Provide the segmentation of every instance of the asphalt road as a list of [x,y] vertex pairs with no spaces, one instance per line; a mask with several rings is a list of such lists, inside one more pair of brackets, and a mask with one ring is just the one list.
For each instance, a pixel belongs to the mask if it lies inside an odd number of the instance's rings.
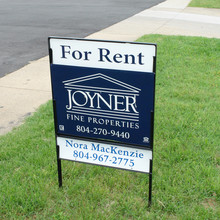
[[67,0],[63,1],[57,0],[15,0],[17,1],[0,0],[0,73],[0,77],[1,77],[20,68],[25,65],[30,61],[40,58],[48,54],[47,45],[47,40],[48,36],[84,37],[100,30],[129,17],[141,11],[164,1],[165,0]]

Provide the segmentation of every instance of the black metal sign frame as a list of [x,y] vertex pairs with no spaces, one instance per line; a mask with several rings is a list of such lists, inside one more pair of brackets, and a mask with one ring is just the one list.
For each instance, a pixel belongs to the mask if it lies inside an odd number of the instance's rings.
[[[50,66],[51,72],[51,79],[52,91],[53,101],[54,123],[55,130],[56,146],[57,162],[58,172],[58,177],[59,187],[63,186],[62,185],[62,171],[61,160],[67,160],[69,159],[61,158],[60,153],[60,147],[58,143],[57,142],[58,138],[73,138],[76,140],[95,141],[96,143],[103,144],[107,144],[111,145],[115,143],[119,146],[124,147],[132,148],[139,149],[147,149],[152,152],[152,157],[149,161],[149,172],[143,172],[149,174],[149,191],[148,204],[150,208],[150,206],[152,202],[152,188],[153,166],[153,161],[154,129],[154,107],[152,111],[151,109],[150,116],[150,141],[148,146],[143,146],[135,144],[123,143],[119,143],[114,141],[108,140],[99,139],[91,137],[83,137],[75,135],[65,134],[64,134],[58,130],[57,111],[57,107],[56,98],[54,94],[55,89],[53,81],[52,76],[53,69],[52,71],[53,59],[53,51],[51,47],[51,42],[50,44],[51,39],[75,40],[89,42],[94,42],[113,43],[117,44],[148,45],[154,45],[156,49],[156,44],[137,43],[131,42],[110,41],[98,40],[91,40],[75,38],[67,38],[53,37],[49,37],[48,39],[49,51]],[[152,73],[156,76],[156,53],[155,51],[155,55],[153,58],[153,69]],[[153,108],[155,104],[155,78],[154,76],[153,95]],[[141,171],[136,170],[132,170],[132,171],[141,172]],[[124,168],[117,167],[113,167],[116,168],[122,169]],[[101,164],[97,164],[93,163],[95,165],[99,165]],[[100,166],[104,166],[106,165],[102,165]],[[81,161],[76,161],[79,162]],[[87,162],[82,162],[85,163]]]

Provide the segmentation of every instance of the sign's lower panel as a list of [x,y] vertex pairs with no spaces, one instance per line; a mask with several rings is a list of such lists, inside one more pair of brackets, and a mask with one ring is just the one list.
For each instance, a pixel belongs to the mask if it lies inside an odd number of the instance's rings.
[[61,137],[57,137],[57,144],[59,147],[59,158],[62,159],[92,164],[123,169],[132,171],[136,171],[146,173],[150,173],[150,160],[152,160],[152,151],[147,149],[142,149],[130,147],[122,146],[115,144],[96,142],[85,140],[81,140],[70,138]]

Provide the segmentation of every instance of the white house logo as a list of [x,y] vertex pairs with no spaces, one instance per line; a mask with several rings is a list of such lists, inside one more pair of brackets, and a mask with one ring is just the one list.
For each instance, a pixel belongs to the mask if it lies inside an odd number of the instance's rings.
[[136,103],[137,98],[141,89],[135,87],[105,75],[101,73],[91,75],[77,78],[65,81],[63,81],[64,87],[67,91],[68,99],[68,103],[66,106],[66,110],[68,113],[81,114],[92,116],[108,118],[125,120],[134,121],[139,121],[139,114],[138,107]]

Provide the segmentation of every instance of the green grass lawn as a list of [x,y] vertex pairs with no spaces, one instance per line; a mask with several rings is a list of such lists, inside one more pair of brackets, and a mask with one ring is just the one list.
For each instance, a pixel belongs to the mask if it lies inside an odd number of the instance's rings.
[[63,169],[63,187],[58,189],[56,158],[52,110],[52,103],[49,102],[41,107],[33,116],[28,118],[24,124],[8,134],[0,137],[0,219],[115,219],[218,219],[219,215],[220,200],[219,196],[220,190],[219,166],[220,154],[219,150],[220,136],[219,122],[220,72],[220,40],[195,37],[187,37],[152,35],[142,37],[139,41],[144,42],[153,42],[158,44],[156,88],[155,139],[153,181],[153,202],[150,210],[148,206],[148,175],[120,170],[66,161],[62,161]]
[[220,0],[192,0],[189,5],[191,7],[196,7],[211,8],[220,8]]

